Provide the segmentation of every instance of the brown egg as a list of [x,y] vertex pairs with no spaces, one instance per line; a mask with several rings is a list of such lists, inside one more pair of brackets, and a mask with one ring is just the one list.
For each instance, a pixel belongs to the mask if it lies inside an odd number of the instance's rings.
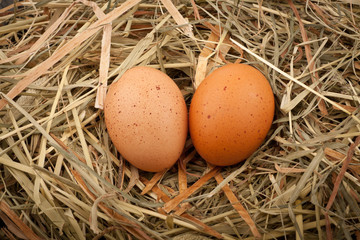
[[187,135],[187,110],[186,105],[180,90],[171,78],[161,71],[148,67],[134,67],[124,73],[122,77],[116,82],[111,85],[106,97],[104,110],[105,116],[105,120],[109,135],[116,148],[126,160],[138,168],[146,171],[157,172],[169,168],[177,161],[183,150]]
[[253,67],[243,64],[229,64],[215,70],[206,77],[195,92],[191,103],[189,115],[189,125],[190,133],[194,146],[199,154],[208,162],[220,166],[226,166],[238,163],[251,155],[263,142],[271,126],[274,114],[274,97],[271,87],[269,83],[262,73]]

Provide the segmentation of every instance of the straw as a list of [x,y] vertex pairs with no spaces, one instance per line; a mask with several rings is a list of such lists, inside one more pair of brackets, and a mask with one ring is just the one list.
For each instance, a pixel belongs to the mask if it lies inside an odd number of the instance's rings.
[[[327,1],[256,1],[252,0],[162,1],[133,0],[121,1],[31,1],[25,0],[0,9],[0,217],[3,223],[0,239],[246,239],[316,239],[359,238],[360,210],[360,151],[359,147],[360,125],[360,28],[360,2],[355,0]],[[249,64],[262,72],[271,85],[275,101],[275,116],[269,132],[261,146],[247,159],[235,165],[222,167],[211,167],[197,152],[189,135],[177,164],[159,173],[145,172],[131,165],[114,146],[105,124],[103,107],[108,87],[119,79],[125,71],[135,66],[147,66],[161,70],[169,76],[179,88],[188,107],[197,88],[211,71],[229,63]],[[222,123],[228,125],[238,124],[235,120]]]

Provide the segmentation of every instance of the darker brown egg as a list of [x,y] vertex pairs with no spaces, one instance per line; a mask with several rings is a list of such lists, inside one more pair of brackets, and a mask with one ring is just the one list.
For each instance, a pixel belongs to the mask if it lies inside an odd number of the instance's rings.
[[264,140],[271,126],[274,114],[274,98],[272,90],[269,83],[262,73],[253,67],[243,64],[230,64],[219,68],[214,71],[205,78],[196,91],[191,102],[189,117],[189,122],[190,134],[194,145],[199,154],[207,161],[215,165],[224,166],[232,165],[244,160],[257,150]]

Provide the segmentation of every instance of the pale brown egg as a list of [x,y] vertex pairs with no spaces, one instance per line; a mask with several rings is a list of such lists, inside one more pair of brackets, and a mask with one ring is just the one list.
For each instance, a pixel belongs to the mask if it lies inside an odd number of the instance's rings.
[[111,85],[106,97],[104,110],[106,126],[110,137],[117,150],[120,152],[123,157],[136,167],[142,170],[152,172],[157,172],[171,167],[179,158],[183,150],[187,135],[187,108],[183,97],[178,87],[171,78],[164,73],[156,69],[148,67],[135,67],[125,72],[119,80]]
[[194,146],[199,154],[208,162],[220,166],[226,166],[234,164],[244,160],[257,150],[264,140],[271,126],[273,119],[275,106],[273,93],[269,83],[262,73],[253,67],[243,64],[229,64],[215,70],[205,78],[196,91],[192,99],[189,115],[189,125],[190,133]]

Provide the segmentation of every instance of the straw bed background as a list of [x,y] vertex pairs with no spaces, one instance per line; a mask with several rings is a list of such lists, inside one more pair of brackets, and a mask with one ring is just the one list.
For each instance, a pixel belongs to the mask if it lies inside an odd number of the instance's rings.
[[[359,163],[360,121],[359,107],[360,101],[360,2],[356,0],[318,1],[254,1],[250,0],[152,1],[29,1],[25,0],[0,10],[0,199],[1,239],[296,239],[360,239],[360,167]],[[276,111],[273,125],[262,147],[244,162],[234,166],[220,168],[209,166],[196,153],[189,138],[179,163],[164,173],[149,173],[138,171],[121,158],[109,139],[104,122],[102,107],[107,87],[129,68],[138,65],[148,65],[166,72],[179,86],[188,105],[196,87],[211,70],[228,62],[240,62],[250,64],[262,71],[271,84],[276,99]]]

